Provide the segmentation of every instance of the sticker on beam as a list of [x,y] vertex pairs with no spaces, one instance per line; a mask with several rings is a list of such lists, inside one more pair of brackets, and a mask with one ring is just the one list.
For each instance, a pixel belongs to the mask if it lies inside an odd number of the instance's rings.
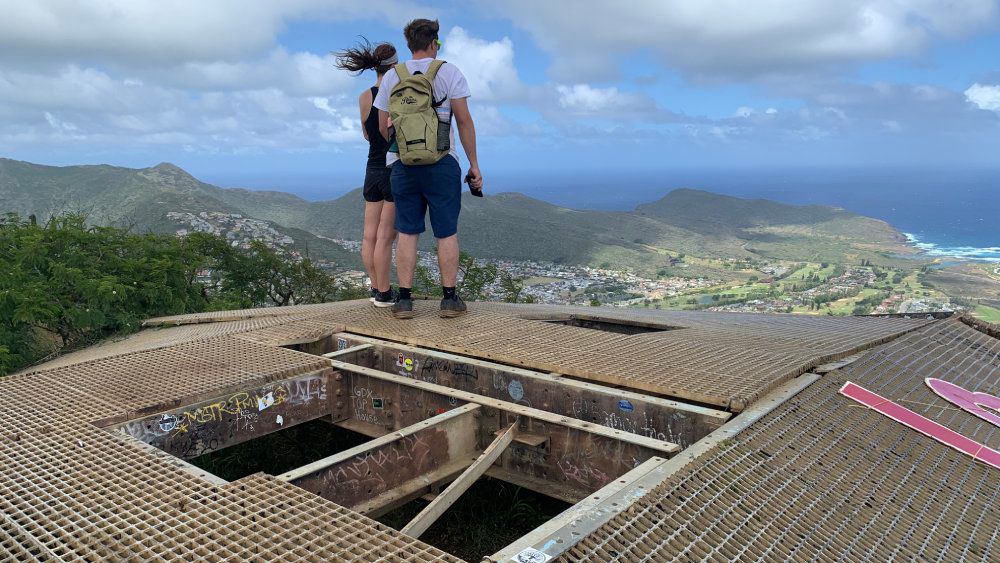
[[510,560],[517,563],[544,563],[550,559],[550,556],[539,550],[532,548],[527,548],[516,555]]
[[841,394],[935,440],[958,451],[983,462],[995,468],[1000,469],[1000,452],[992,449],[924,417],[881,396],[851,382],[846,382],[840,389]]

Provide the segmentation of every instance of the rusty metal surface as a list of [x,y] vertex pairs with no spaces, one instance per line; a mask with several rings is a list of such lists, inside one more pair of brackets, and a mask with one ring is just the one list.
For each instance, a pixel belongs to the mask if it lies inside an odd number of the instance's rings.
[[112,428],[182,459],[190,459],[331,414],[333,407],[329,400],[327,391],[331,370],[327,370],[234,392],[178,409],[159,413],[150,417],[131,420]]
[[345,413],[337,414],[365,424],[354,429],[376,436],[408,427],[467,402],[474,402],[485,407],[472,428],[477,432],[479,444],[484,447],[500,429],[517,422],[519,436],[536,436],[543,439],[536,442],[521,440],[510,445],[491,474],[533,490],[572,502],[577,501],[652,457],[671,455],[679,450],[676,445],[640,435],[636,435],[518,405],[399,376],[337,362],[336,367],[349,382],[349,401],[344,402]]
[[614,519],[569,550],[563,560],[636,561],[687,560],[941,560],[992,561],[1000,557],[1000,473],[836,393],[845,380],[855,382],[994,449],[1000,442],[1000,428],[951,406],[925,386],[924,377],[938,377],[969,389],[1000,395],[1000,341],[953,319],[936,323],[875,350],[853,364],[825,376],[737,436],[707,452]]
[[450,465],[471,463],[477,452],[478,434],[473,414],[477,414],[479,407],[475,405],[466,405],[417,424],[401,432],[386,435],[374,443],[368,443],[319,461],[279,477],[315,494],[334,501],[343,506],[354,507],[373,500],[407,483]]
[[[319,327],[343,326],[347,332],[436,349],[542,371],[547,371],[739,411],[768,391],[811,368],[868,349],[931,322],[925,319],[889,319],[865,317],[816,317],[780,315],[631,310],[471,303],[470,314],[454,319],[440,319],[435,301],[415,301],[416,318],[406,322],[395,320],[387,310],[373,309],[366,300],[323,310],[308,318]],[[672,328],[664,331],[630,335],[544,322],[553,318],[574,318]],[[271,340],[296,339],[303,331],[293,322],[264,329]],[[254,331],[242,333],[241,338],[254,338]]]
[[177,346],[138,351],[31,374],[0,378],[0,560],[125,561],[177,560],[386,561],[451,561],[453,557],[296,487],[260,475],[221,487],[100,427],[95,422],[131,418],[150,405],[178,405],[213,397],[226,390],[270,383],[327,368],[326,360],[224,336],[214,336]]
[[628,432],[671,442],[686,447],[722,425],[731,415],[725,412],[565,378],[548,374],[436,351],[343,333],[338,333],[334,338],[343,345],[370,345],[371,352],[346,361],[420,380],[532,407]]
[[[265,476],[255,476],[224,486],[213,484],[97,426],[127,422],[326,369],[328,360],[275,346],[316,337],[344,328],[351,332],[615,384],[739,408],[772,387],[810,367],[869,347],[921,326],[923,321],[896,319],[848,319],[643,312],[600,309],[600,317],[680,329],[630,336],[521,318],[528,315],[594,315],[595,310],[470,304],[470,315],[446,321],[436,318],[436,303],[418,302],[418,319],[401,324],[364,301],[291,308],[217,313],[160,320],[151,325],[184,327],[148,330],[130,338],[73,354],[0,381],[0,559],[107,560],[198,560],[263,559],[293,561],[360,560],[452,560],[448,555],[296,487]],[[953,463],[946,480],[959,479],[961,491],[982,496],[989,484],[992,505],[947,500],[938,514],[936,533],[957,522],[953,544],[975,557],[982,551],[996,555],[996,485],[975,469]],[[634,454],[580,434],[539,465],[537,452],[505,456],[506,471],[529,478],[546,479],[550,467],[562,472],[561,486],[571,489],[574,475],[596,488],[607,481],[585,466],[590,459],[627,459]],[[945,340],[933,348],[957,370],[970,370],[960,339]],[[855,534],[869,519],[886,528],[878,512],[862,512],[855,529],[839,520],[817,524],[823,538],[842,529]],[[935,446],[921,451],[935,460],[953,459]],[[946,478],[918,472],[924,482],[941,487]],[[514,421],[509,414],[497,414],[490,428]],[[811,424],[799,419],[795,432],[810,430]],[[817,479],[834,479],[834,473],[819,469]],[[886,424],[852,412],[866,424]],[[428,406],[411,405],[414,415]],[[809,489],[822,491],[825,481]],[[327,339],[318,350],[334,345]]]

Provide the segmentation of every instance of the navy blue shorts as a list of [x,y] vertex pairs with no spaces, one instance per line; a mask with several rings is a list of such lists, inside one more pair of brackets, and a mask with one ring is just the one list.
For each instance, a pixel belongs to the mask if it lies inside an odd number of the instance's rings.
[[429,165],[405,165],[399,160],[392,165],[390,184],[396,207],[395,226],[398,232],[406,234],[420,234],[426,230],[424,218],[429,208],[432,230],[436,238],[447,238],[457,233],[458,218],[461,208],[461,170],[457,159],[448,154],[436,163]]

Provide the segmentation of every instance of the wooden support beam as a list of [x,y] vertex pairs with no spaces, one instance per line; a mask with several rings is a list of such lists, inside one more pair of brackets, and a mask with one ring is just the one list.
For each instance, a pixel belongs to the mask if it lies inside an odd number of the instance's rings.
[[345,356],[349,356],[358,352],[374,348],[372,344],[359,344],[327,353],[322,354],[323,357],[333,359],[339,359],[343,360]]
[[686,447],[725,423],[732,416],[728,412],[594,383],[567,378],[560,375],[505,365],[489,361],[347,333],[338,333],[334,337],[350,346],[371,345],[369,363],[342,357],[336,359],[415,379],[514,403],[644,436],[672,442]]
[[367,501],[354,505],[351,509],[372,518],[376,518],[417,498],[429,494],[441,484],[451,481],[476,460],[474,453],[466,457],[462,457],[446,464],[431,472],[406,482],[401,485]]
[[[347,507],[365,505],[368,511],[375,510],[390,503],[403,493],[393,491],[398,489],[418,491],[461,470],[474,459],[477,453],[477,420],[474,416],[482,408],[477,405],[467,404],[347,450],[282,474],[277,479],[289,482]],[[436,472],[440,474],[428,482],[424,476]],[[412,487],[414,480],[419,487]]]
[[499,457],[510,444],[516,432],[516,422],[507,427],[486,449],[473,464],[468,467],[465,471],[405,526],[400,531],[415,538],[419,538],[470,486],[482,476],[485,472]]

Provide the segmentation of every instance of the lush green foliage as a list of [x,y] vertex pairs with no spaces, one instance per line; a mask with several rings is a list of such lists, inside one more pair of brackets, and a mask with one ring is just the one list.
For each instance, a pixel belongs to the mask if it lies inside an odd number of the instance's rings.
[[[523,288],[523,280],[514,276],[507,271],[492,263],[480,261],[463,251],[459,259],[459,274],[456,289],[463,299],[471,301],[485,301],[490,299],[490,288],[495,288],[503,301],[512,303],[523,302],[534,302],[530,296],[522,296]],[[442,291],[439,280],[433,276],[430,270],[424,266],[417,264],[414,276],[414,292],[419,295],[442,296]]]
[[150,234],[135,234],[119,228],[89,226],[81,215],[56,216],[44,224],[10,215],[0,220],[0,261],[5,265],[0,272],[0,375],[64,348],[83,345],[109,335],[137,330],[142,320],[152,316],[187,313],[213,309],[333,301],[344,293],[326,274],[306,260],[299,261],[256,243],[248,251],[231,247],[223,240],[201,232],[185,238]]

